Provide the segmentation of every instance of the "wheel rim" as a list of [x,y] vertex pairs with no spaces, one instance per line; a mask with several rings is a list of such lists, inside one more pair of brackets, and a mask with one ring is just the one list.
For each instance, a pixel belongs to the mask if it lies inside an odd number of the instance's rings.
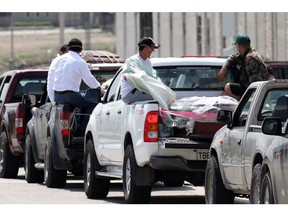
[[268,178],[267,177],[266,175],[264,178],[264,183],[263,183],[265,187],[264,188],[263,199],[263,203],[266,204],[270,204],[270,194],[271,192],[269,186],[270,183]]
[[25,179],[27,179],[28,175],[28,153],[30,146],[30,136],[28,135],[27,134],[26,139],[25,143],[26,141],[25,154]]
[[91,160],[90,153],[88,153],[86,163],[86,183],[88,189],[90,185],[91,170]]
[[3,141],[1,141],[0,152],[0,173],[2,171],[3,167],[3,148],[1,148],[5,145],[3,145]]
[[213,196],[213,187],[214,181],[213,183],[212,173],[210,169],[207,176],[207,187],[205,188],[206,192],[204,193],[207,193],[207,201],[210,205],[212,203],[211,200],[212,202]]
[[47,181],[49,170],[49,162],[50,164],[49,159],[49,149],[50,141],[50,137],[47,138],[47,143],[45,151],[45,155],[44,168],[44,178],[46,184],[47,182]]
[[264,204],[269,204],[270,203],[269,200],[269,193],[270,193],[268,188],[267,185],[266,185],[264,193]]
[[131,182],[131,172],[130,161],[131,160],[127,159],[126,166],[125,178],[125,182],[127,194],[130,194]]
[[4,157],[4,149],[3,149],[5,146],[5,144],[3,136],[1,135],[0,151],[0,171],[1,173],[3,169]]

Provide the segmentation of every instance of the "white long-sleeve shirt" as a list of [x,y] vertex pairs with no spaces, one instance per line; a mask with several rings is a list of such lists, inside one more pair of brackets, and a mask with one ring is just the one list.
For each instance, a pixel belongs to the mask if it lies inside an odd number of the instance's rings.
[[65,91],[69,90],[73,91],[78,92],[80,91],[80,87],[81,81],[82,80],[91,88],[97,88],[101,85],[100,84],[97,80],[91,73],[84,59],[82,59],[78,53],[71,51],[67,52],[69,53],[64,54],[58,58],[57,56],[57,59],[55,63],[54,85],[52,86],[53,90],[58,91]]
[[[121,80],[121,97],[124,97],[131,91],[135,88],[131,83],[124,78],[125,76],[125,74],[123,74]],[[136,59],[140,62],[141,62],[149,68],[151,68],[151,70],[154,70],[152,66],[151,60],[148,57],[146,60],[142,59],[140,55],[138,54],[133,55],[135,56],[129,57],[132,58]],[[138,68],[141,69],[143,70],[143,68]]]
[[55,104],[54,97],[54,91],[53,86],[54,88],[54,83],[56,67],[58,59],[60,56],[60,55],[58,56],[54,59],[52,61],[49,68],[47,80],[47,90],[48,96],[50,100],[53,103],[51,104]]

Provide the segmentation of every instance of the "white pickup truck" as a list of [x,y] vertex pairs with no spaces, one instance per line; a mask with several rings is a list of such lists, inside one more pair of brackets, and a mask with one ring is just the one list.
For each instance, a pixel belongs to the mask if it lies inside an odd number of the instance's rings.
[[205,197],[206,203],[233,203],[235,195],[249,198],[251,203],[259,203],[259,188],[261,165],[266,152],[275,136],[263,134],[261,127],[263,120],[268,117],[274,117],[281,118],[282,124],[286,123],[288,111],[286,95],[288,95],[288,80],[274,80],[252,83],[246,91],[233,114],[231,111],[222,110],[218,111],[217,120],[227,124],[215,134],[210,148],[210,157],[208,161],[205,176]]
[[[191,182],[194,186],[204,185],[204,178],[209,149],[214,133],[225,124],[215,122],[195,122],[194,131],[188,134],[184,127],[169,127],[165,126],[160,116],[159,105],[157,101],[144,101],[126,105],[120,98],[120,72],[114,78],[103,99],[96,107],[91,115],[86,129],[84,145],[84,187],[87,198],[105,199],[109,191],[110,180],[117,179],[123,179],[124,198],[127,203],[146,203],[150,201],[151,189],[155,182],[162,182],[167,186],[182,186],[185,180]],[[158,75],[164,83],[174,90],[178,99],[189,96],[221,96],[223,89],[223,84],[217,83],[214,77],[219,71],[225,60],[217,58],[161,58],[152,60],[152,64]]]

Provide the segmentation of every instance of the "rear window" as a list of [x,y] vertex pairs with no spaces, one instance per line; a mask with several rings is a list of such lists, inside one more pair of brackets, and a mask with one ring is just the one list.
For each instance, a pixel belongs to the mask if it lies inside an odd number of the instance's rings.
[[[91,71],[92,75],[97,79],[100,84],[100,85],[106,84],[107,82],[107,86],[105,85],[105,87],[102,86],[105,89],[107,89],[110,82],[108,81],[111,81],[116,73],[119,69],[120,68],[104,68],[100,70],[95,70]],[[85,92],[85,91],[90,88],[82,81],[81,83],[80,90],[81,92]]]
[[174,90],[194,90],[192,89],[199,90],[223,90],[225,83],[234,81],[235,73],[233,69],[229,71],[225,81],[223,82],[218,82],[215,78],[219,72],[222,66],[167,66],[165,67],[154,67],[158,75],[165,84],[169,87]]
[[43,77],[22,77],[19,81],[14,89],[12,96],[12,101],[15,102],[19,102],[22,100],[22,96],[25,94],[33,94],[37,96],[41,96],[45,90],[47,78],[42,76]]

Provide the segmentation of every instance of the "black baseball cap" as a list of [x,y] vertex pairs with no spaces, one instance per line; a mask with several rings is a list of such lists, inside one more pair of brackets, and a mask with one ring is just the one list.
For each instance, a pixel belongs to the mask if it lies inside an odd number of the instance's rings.
[[82,48],[82,44],[81,40],[77,39],[78,38],[74,38],[70,40],[68,44],[69,49],[74,47],[77,48]]
[[139,41],[138,45],[139,47],[144,46],[150,46],[156,48],[154,49],[158,49],[160,46],[160,44],[155,43],[155,41],[150,37],[144,37]]

